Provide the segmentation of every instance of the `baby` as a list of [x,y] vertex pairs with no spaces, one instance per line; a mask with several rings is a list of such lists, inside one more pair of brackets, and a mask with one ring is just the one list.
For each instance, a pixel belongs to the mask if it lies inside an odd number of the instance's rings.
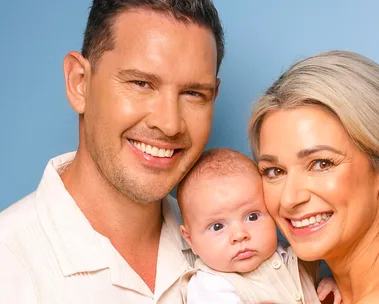
[[199,259],[195,262],[195,270],[190,271],[183,276],[182,281],[189,281],[183,296],[188,304],[203,304],[270,303],[307,303],[314,304],[319,303],[333,290],[336,303],[341,303],[341,298],[333,278],[327,278],[320,282],[317,295],[314,282],[318,269],[312,264],[299,261],[290,247],[284,248],[278,244],[275,223],[267,211],[263,199],[261,179],[255,165],[247,156],[230,149],[215,149],[205,152],[178,187],[178,201],[182,213],[184,225],[180,227],[182,235]]

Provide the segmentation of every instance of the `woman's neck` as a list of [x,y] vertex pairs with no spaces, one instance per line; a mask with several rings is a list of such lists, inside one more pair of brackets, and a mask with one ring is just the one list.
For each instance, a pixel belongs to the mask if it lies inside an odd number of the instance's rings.
[[348,252],[341,250],[344,254],[343,256],[334,255],[333,258],[326,259],[326,261],[332,271],[343,299],[343,304],[352,304],[359,301],[374,291],[379,289],[379,264],[378,260],[379,254],[379,226],[374,223],[371,227],[369,231],[352,246],[351,245]]

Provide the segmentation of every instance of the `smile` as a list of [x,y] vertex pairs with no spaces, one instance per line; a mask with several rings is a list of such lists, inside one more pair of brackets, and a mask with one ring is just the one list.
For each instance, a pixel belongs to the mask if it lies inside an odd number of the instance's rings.
[[132,140],[129,140],[132,145],[133,145],[139,150],[147,154],[151,155],[155,157],[164,158],[170,158],[172,157],[174,153],[174,149],[165,149],[150,145],[145,143]]
[[324,222],[326,222],[331,217],[333,213],[319,213],[321,214],[314,215],[308,218],[307,218],[300,220],[290,220],[291,224],[294,228],[298,228],[314,227],[323,223]]

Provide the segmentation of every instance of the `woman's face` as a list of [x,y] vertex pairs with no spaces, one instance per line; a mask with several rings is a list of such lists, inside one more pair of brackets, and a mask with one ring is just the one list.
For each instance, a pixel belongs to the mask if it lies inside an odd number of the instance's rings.
[[258,165],[263,178],[264,194],[267,207],[282,232],[300,258],[305,260],[334,259],[347,254],[364,236],[378,216],[378,174],[374,171],[368,158],[351,140],[336,116],[319,106],[304,106],[299,108],[271,112],[265,117],[261,127]]

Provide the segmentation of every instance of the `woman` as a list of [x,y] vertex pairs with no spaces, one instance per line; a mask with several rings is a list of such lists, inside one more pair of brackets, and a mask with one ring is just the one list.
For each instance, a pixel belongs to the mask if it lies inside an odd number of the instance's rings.
[[255,105],[249,127],[249,133],[253,152],[263,179],[266,206],[299,258],[308,261],[324,259],[332,271],[342,295],[344,304],[357,303],[379,303],[379,297],[379,191],[379,65],[372,61],[356,53],[340,51],[332,51],[308,58],[294,65],[275,82]]

